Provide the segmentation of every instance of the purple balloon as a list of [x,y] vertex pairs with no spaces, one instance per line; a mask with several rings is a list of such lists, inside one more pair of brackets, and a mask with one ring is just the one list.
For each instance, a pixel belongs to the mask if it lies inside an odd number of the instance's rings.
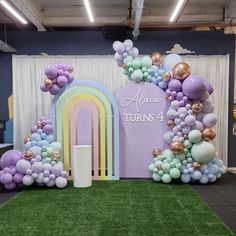
[[123,59],[122,55],[120,55],[120,54],[116,52],[114,56],[114,59],[117,61],[122,61]]
[[138,56],[139,52],[139,50],[135,47],[133,47],[132,50],[132,57],[134,58]]
[[51,79],[56,77],[58,73],[58,69],[53,65],[48,65],[45,69],[45,71],[44,72],[47,77]]
[[207,87],[207,91],[209,94],[210,95],[213,93],[214,89],[213,90],[213,85],[209,83],[205,86]]
[[11,165],[15,165],[14,162],[15,164],[17,159],[17,161],[20,160],[22,157],[22,153],[20,151],[16,150],[10,150],[6,152],[2,155],[2,156],[0,160],[0,165],[3,170],[6,167],[10,167]]
[[1,177],[0,181],[1,181],[2,184],[8,184],[12,182],[13,178],[13,176],[9,173],[4,173]]
[[205,115],[204,116],[202,120],[202,124],[203,123],[205,127],[211,128],[212,127],[217,123],[217,119],[216,115],[213,114],[213,113],[209,113]]
[[55,95],[61,92],[62,91],[61,87],[56,84],[55,84],[51,87],[50,92],[51,94]]
[[41,91],[46,92],[47,92],[51,89],[47,87],[46,87],[43,83],[40,87]]
[[35,125],[36,126],[32,126],[31,129],[31,134],[38,132],[37,131],[37,126]]
[[195,124],[196,118],[192,115],[188,115],[187,117],[186,115],[184,122],[185,120],[185,123],[189,126],[191,126]]
[[193,75],[191,75],[185,79],[182,86],[182,90],[185,95],[191,99],[199,99],[203,96],[206,91],[206,88],[204,79],[199,76]]
[[125,45],[122,43],[120,43],[118,48],[117,51],[117,52],[121,54],[125,52]]
[[48,135],[53,133],[53,128],[51,124],[46,124],[43,128],[43,132],[47,134]]
[[14,182],[10,182],[12,183],[6,184],[3,186],[8,190],[12,190],[16,188],[16,184]]
[[14,182],[18,184],[21,183],[24,176],[24,175],[18,172],[14,175],[13,179],[14,181]]
[[68,82],[66,77],[64,76],[59,76],[57,79],[57,84],[63,87],[64,86],[68,83],[66,82]]
[[116,51],[119,49],[120,45],[121,44],[123,44],[119,41],[115,41],[112,46],[115,52]]
[[170,91],[180,92],[181,90],[182,85],[180,81],[176,79],[173,79],[169,82],[168,87]]
[[67,78],[68,83],[71,83],[74,79],[73,75],[71,73]]

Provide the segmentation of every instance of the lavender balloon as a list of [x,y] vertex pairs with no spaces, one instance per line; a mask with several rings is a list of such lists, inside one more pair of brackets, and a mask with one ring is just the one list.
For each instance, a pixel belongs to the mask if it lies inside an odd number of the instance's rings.
[[181,90],[182,85],[180,81],[176,79],[172,79],[169,83],[168,85],[168,89],[171,91],[180,92]]

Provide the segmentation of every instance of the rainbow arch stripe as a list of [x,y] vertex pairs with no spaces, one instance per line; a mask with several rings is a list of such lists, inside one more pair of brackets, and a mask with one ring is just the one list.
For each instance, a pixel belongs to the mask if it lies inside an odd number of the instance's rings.
[[100,180],[112,180],[119,179],[119,109],[116,100],[111,92],[104,86],[94,81],[82,80],[76,80],[68,86],[63,94],[59,96],[55,96],[52,101],[50,111],[50,118],[55,128],[54,135],[59,142],[62,143],[63,149],[63,158],[65,170],[70,172],[71,168],[73,164],[71,160],[72,146],[78,144],[76,141],[76,136],[82,135],[78,127],[78,116],[81,109],[88,109],[92,115],[92,133],[93,155],[93,179]]

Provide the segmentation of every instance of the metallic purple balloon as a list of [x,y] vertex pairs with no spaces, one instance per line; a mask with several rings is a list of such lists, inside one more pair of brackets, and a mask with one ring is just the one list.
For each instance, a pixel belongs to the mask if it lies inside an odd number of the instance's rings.
[[67,77],[68,83],[71,83],[74,79],[73,75],[71,74]]
[[214,89],[213,90],[213,85],[209,83],[205,86],[207,87],[207,91],[209,94],[210,95],[213,93]]
[[58,85],[63,87],[64,86],[66,85],[68,81],[66,77],[62,75],[63,76],[59,76],[57,79],[57,83]]
[[46,87],[43,83],[40,87],[41,91],[46,92],[47,92],[51,89],[47,87]]
[[206,87],[204,79],[199,76],[193,75],[191,75],[185,79],[182,85],[182,90],[183,92],[188,98],[193,99],[199,99],[203,96],[206,91]]
[[48,135],[53,133],[53,128],[51,124],[46,124],[43,128],[43,132],[47,134]]
[[56,84],[55,84],[51,87],[50,92],[50,93],[54,95],[58,94],[62,91],[61,87]]

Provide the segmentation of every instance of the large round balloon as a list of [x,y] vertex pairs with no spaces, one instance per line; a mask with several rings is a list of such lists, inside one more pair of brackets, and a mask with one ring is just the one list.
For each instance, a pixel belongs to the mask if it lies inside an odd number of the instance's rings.
[[2,156],[0,160],[0,166],[3,170],[6,167],[8,167],[12,165],[16,165],[17,161],[19,161],[22,157],[22,153],[20,151],[16,150],[10,150],[6,152],[5,152]]
[[172,71],[172,70],[176,64],[177,64],[183,61],[181,56],[180,56],[177,54],[170,54],[166,56],[163,62],[163,67],[165,71]]
[[211,143],[209,142],[204,141],[197,143],[193,145],[191,150],[191,154],[194,160],[201,163],[207,163],[214,159],[215,155],[216,154],[214,145]]
[[206,91],[206,86],[203,78],[199,76],[193,75],[191,75],[185,79],[182,85],[182,90],[185,95],[191,99],[198,99],[202,98],[204,94]]

